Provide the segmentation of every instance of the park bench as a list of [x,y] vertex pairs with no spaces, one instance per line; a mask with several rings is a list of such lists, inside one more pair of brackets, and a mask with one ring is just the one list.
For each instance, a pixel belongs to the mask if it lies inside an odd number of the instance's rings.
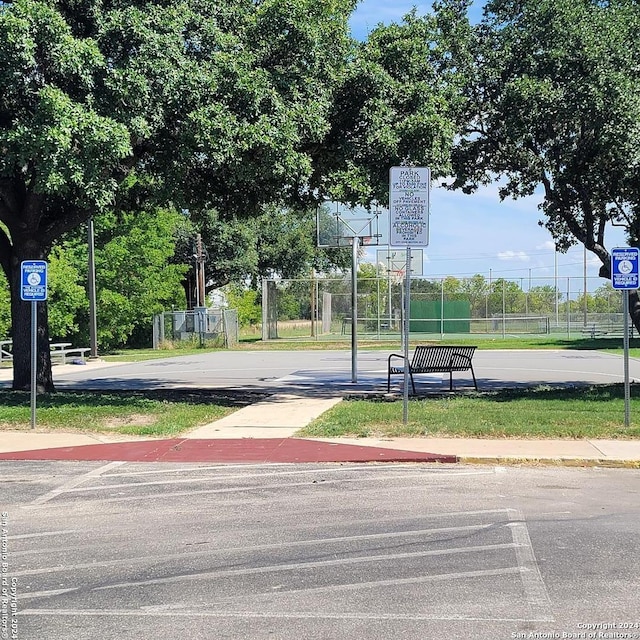
[[[417,346],[410,360],[408,370],[414,394],[416,394],[414,378],[414,374],[439,373],[450,373],[450,390],[453,390],[453,372],[471,371],[475,389],[478,389],[472,362],[473,355],[476,350],[476,346],[462,346],[431,345],[427,346]],[[391,354],[388,359],[388,392],[390,392],[391,375],[404,374],[404,356],[399,354]],[[391,361],[397,357],[403,361],[402,365],[397,365]]]

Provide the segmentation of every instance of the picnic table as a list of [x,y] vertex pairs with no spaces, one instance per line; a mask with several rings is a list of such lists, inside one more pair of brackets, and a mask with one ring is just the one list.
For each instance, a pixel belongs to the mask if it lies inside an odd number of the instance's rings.
[[13,359],[12,348],[12,340],[4,340],[0,342],[0,364],[3,360],[8,361]]
[[59,343],[50,343],[50,354],[52,359],[56,358],[60,358],[61,364],[66,364],[67,356],[79,356],[84,361],[86,356],[85,354],[90,351],[90,348],[81,348],[73,347],[72,343],[66,342]]

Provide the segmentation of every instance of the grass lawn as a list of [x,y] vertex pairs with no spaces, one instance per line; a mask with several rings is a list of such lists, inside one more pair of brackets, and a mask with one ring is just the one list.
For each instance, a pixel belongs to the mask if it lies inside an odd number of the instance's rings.
[[[250,396],[224,392],[180,391],[132,392],[82,392],[61,391],[51,394],[39,394],[37,400],[37,429],[44,432],[53,430],[147,436],[173,436],[221,418],[263,396],[256,394]],[[0,430],[30,430],[30,394],[26,392],[15,392],[0,389]]]
[[[622,340],[609,338],[586,338],[568,339],[564,337],[491,337],[481,335],[438,339],[412,338],[409,345],[412,349],[418,344],[445,344],[476,345],[480,350],[495,349],[575,349],[612,351],[622,353]],[[258,337],[248,337],[241,340],[231,351],[332,350],[350,350],[351,346],[350,338],[338,339],[326,337],[316,340],[279,339],[263,341]],[[124,349],[100,356],[106,361],[127,362],[191,355],[214,351],[220,351],[225,349],[208,347],[177,347],[170,349]],[[398,340],[373,340],[361,336],[358,340],[358,348],[362,350],[377,350],[390,352],[397,351],[401,348]],[[630,341],[630,356],[640,358],[640,338],[635,338]]]
[[[411,399],[408,426],[402,424],[402,402],[374,399],[344,401],[299,433],[308,436],[413,436],[436,435],[468,437],[640,438],[640,427],[636,425],[624,429],[623,386],[605,386],[579,389],[538,389]],[[259,394],[238,396],[231,392],[147,392],[61,392],[38,395],[37,429],[161,436],[176,435],[219,418],[259,398]],[[596,349],[622,353],[622,341],[615,339],[571,339],[552,337],[466,339],[421,341],[419,343],[476,344],[479,349]],[[29,394],[0,390],[0,429],[28,429],[30,420]],[[271,350],[350,349],[350,341],[312,341],[247,339],[242,341],[234,350]],[[219,350],[208,348],[177,348],[162,350],[142,349],[121,351],[101,357],[108,361],[129,362],[190,355]],[[399,351],[398,344],[360,339],[358,347],[363,350]],[[632,423],[640,414],[640,389],[632,387]],[[640,357],[640,338],[631,341],[630,357]]]
[[540,388],[525,390],[513,390],[411,399],[409,403],[409,420],[407,425],[403,425],[403,404],[401,400],[389,401],[383,398],[344,400],[296,435],[315,437],[415,437],[424,436],[506,438],[640,438],[640,387],[632,386],[631,401],[631,426],[624,428],[624,385],[605,385],[587,387],[562,389]]

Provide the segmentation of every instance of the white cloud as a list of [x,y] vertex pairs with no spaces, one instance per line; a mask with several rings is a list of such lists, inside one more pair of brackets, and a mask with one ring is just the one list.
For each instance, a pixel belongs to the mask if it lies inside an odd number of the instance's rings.
[[517,252],[509,250],[510,251],[499,252],[497,255],[498,259],[505,261],[515,261],[530,262],[530,257],[526,252],[522,251]]

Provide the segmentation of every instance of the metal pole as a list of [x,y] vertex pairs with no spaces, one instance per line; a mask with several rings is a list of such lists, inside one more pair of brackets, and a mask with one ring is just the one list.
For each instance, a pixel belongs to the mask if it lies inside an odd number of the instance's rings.
[[555,294],[555,321],[556,329],[560,328],[559,327],[559,306],[558,299],[559,295],[558,284],[558,272],[557,255],[557,251],[554,244],[554,272]]
[[90,314],[89,323],[90,347],[90,358],[98,358],[97,331],[97,313],[96,290],[95,250],[94,231],[94,222],[92,216],[88,222],[88,278],[89,310]]
[[623,330],[624,370],[624,423],[625,427],[629,427],[630,423],[630,391],[629,368],[629,290],[625,289],[623,292],[623,304],[624,326]]
[[583,326],[586,327],[588,319],[587,314],[588,316],[587,290],[587,252],[586,245],[584,245],[583,264],[583,288],[584,292],[583,311]]
[[506,336],[506,290],[505,292],[506,286],[506,282],[507,281],[503,280],[502,293],[502,337],[505,338]]
[[357,383],[357,319],[358,315],[357,300],[357,278],[358,258],[359,238],[354,236],[352,243],[352,320],[351,343],[352,358],[351,377],[352,383]]
[[310,307],[311,329],[311,337],[316,337],[316,328],[315,324],[316,308],[315,304],[316,302],[315,279],[315,269],[311,267],[311,276],[310,299]]
[[36,408],[37,386],[37,305],[37,301],[33,300],[31,303],[31,381],[30,394],[31,416],[31,429],[35,429],[36,423]]
[[404,377],[403,400],[403,422],[406,426],[408,422],[408,408],[409,386],[409,340],[410,318],[410,291],[411,269],[411,248],[407,246],[406,256],[405,287],[404,332]]
[[380,275],[378,266],[376,264],[376,273],[377,295],[377,336],[378,342],[381,338],[381,312],[380,297],[381,293],[380,288]]
[[389,318],[388,323],[388,327],[389,333],[391,333],[392,325],[392,294],[391,263],[391,257],[387,254],[387,262],[388,284],[388,314]]
[[270,338],[268,327],[269,318],[268,311],[268,304],[269,304],[267,279],[263,277],[262,282],[262,306],[262,340],[265,341],[269,340]]
[[571,336],[570,312],[571,305],[570,302],[570,277],[568,277],[567,280],[567,333],[567,337],[570,338]]
[[441,339],[444,339],[444,308],[445,304],[444,287],[444,277],[441,280],[441,310],[440,327]]

